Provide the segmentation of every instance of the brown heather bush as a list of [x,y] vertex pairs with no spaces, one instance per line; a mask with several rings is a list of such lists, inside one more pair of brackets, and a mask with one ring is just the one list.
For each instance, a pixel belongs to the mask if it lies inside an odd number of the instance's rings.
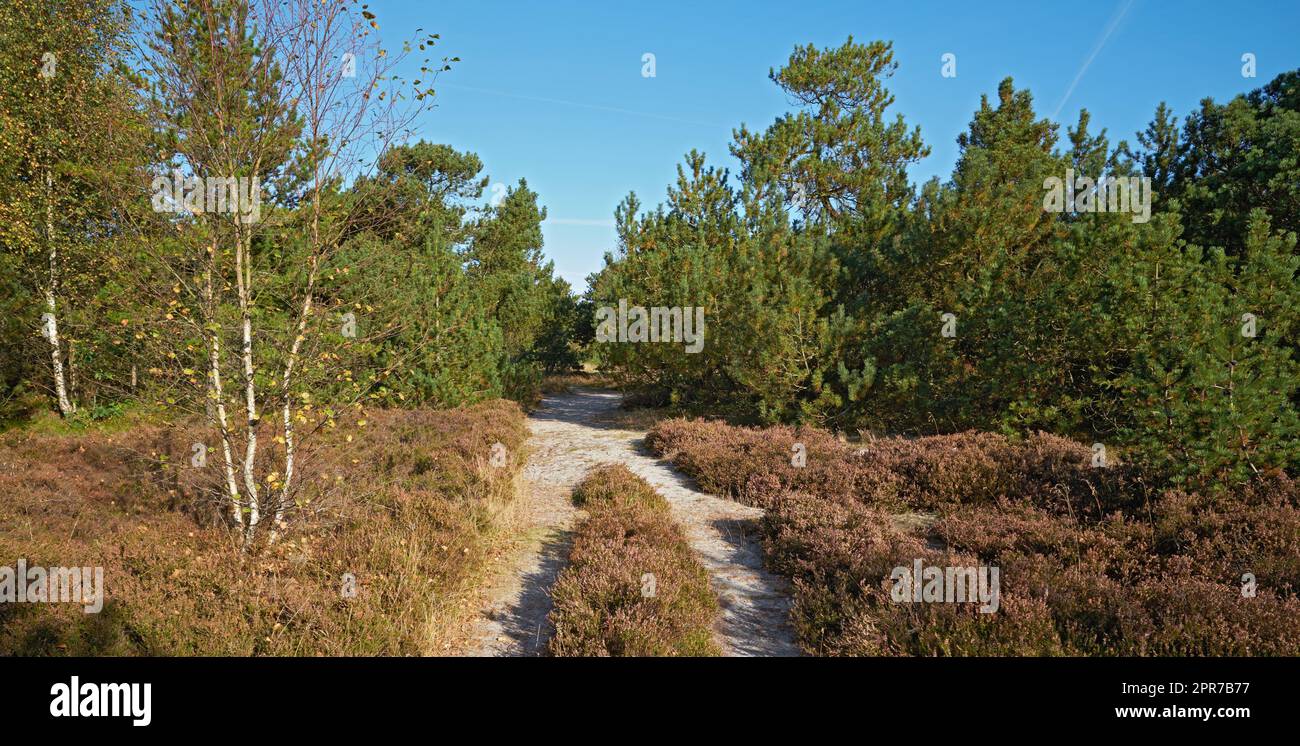
[[[103,566],[106,604],[101,614],[84,614],[77,604],[6,604],[0,607],[0,655],[412,655],[445,653],[464,620],[463,604],[494,549],[499,512],[510,502],[527,426],[514,403],[496,401],[449,411],[374,411],[322,431],[312,457],[302,462],[302,484],[293,523],[278,543],[243,552],[233,531],[223,525],[221,507],[206,497],[204,473],[218,469],[212,456],[206,469],[189,469],[190,443],[200,439],[193,428],[150,428],[117,435],[56,436],[9,433],[0,438],[0,565],[25,558],[30,566]],[[510,457],[506,467],[490,467],[491,445],[503,443]],[[356,596],[343,597],[344,573],[355,576]]]
[[[574,501],[588,513],[577,529],[568,565],[551,589],[555,604],[550,616],[556,631],[548,649],[556,656],[708,656],[720,654],[711,630],[719,609],[706,571],[696,560],[682,532],[670,516],[668,503],[647,483],[620,465],[607,465],[593,469],[575,489]],[[642,578],[647,573],[654,575],[654,595],[643,594]]]
[[[694,477],[705,491],[734,498],[743,503],[767,507],[789,489],[817,494],[849,494],[870,495],[873,503],[887,504],[896,499],[900,485],[897,475],[887,470],[865,467],[867,462],[854,457],[850,450],[828,433],[816,429],[779,426],[764,428],[733,427],[721,422],[674,419],[660,421],[648,434],[645,442],[655,452],[672,460],[676,466]],[[792,463],[795,443],[803,444],[806,466],[796,468]]]
[[[1018,441],[988,433],[882,439],[856,447],[823,433],[781,427],[754,429],[677,419],[663,422],[647,439],[652,448],[695,478],[705,490],[768,508],[764,523],[765,549],[770,567],[792,579],[796,597],[792,618],[805,649],[829,655],[1300,655],[1300,501],[1295,484],[1282,473],[1263,475],[1250,484],[1208,495],[1154,490],[1139,469],[1123,464],[1093,469],[1091,448],[1044,433]],[[931,566],[998,566],[1002,606],[995,615],[978,614],[974,604],[908,604],[892,602],[890,572],[919,558]],[[803,441],[809,457],[805,469],[790,466],[790,446]],[[1243,597],[1242,575],[1255,575],[1257,595]]]

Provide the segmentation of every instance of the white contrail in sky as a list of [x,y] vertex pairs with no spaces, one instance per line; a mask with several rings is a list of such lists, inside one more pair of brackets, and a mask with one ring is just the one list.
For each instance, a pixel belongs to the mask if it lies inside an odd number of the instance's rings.
[[1061,110],[1073,93],[1078,84],[1092,63],[1099,54],[1106,43],[1128,12],[1135,0],[1127,0],[1119,11],[1111,20],[1076,74],[1056,108],[1051,117],[1055,121]]

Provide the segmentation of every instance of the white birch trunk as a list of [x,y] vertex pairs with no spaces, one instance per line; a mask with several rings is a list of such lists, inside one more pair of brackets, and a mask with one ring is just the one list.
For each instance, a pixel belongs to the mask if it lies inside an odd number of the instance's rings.
[[241,354],[244,382],[247,425],[246,451],[243,466],[243,477],[248,503],[248,518],[245,535],[245,543],[252,542],[260,517],[259,497],[256,483],[255,466],[258,443],[257,429],[259,424],[252,347],[251,306],[251,248],[242,231],[237,234],[236,257],[237,289],[241,311]]
[[292,398],[290,390],[293,372],[303,343],[307,324],[312,312],[314,297],[314,284],[319,266],[318,255],[313,255],[305,296],[295,331],[295,336],[286,363],[281,385],[284,402],[282,411],[285,445],[285,467],[284,482],[275,511],[270,542],[275,541],[286,510],[295,469],[295,438],[292,417]]
[[237,483],[230,432],[224,401],[224,395],[220,369],[220,342],[217,333],[211,335],[209,361],[210,367],[209,376],[211,384],[211,399],[216,417],[223,450],[223,459],[228,497],[231,501],[232,516],[237,526],[243,527],[243,508]]
[[[221,439],[227,495],[231,503],[232,517],[237,527],[243,528],[243,508],[236,479],[232,445],[227,414],[225,407],[223,386],[220,367],[220,344],[219,331],[214,328],[209,331],[209,374],[210,394],[207,407],[214,414]],[[208,308],[208,321],[215,325],[216,318],[212,272],[211,267],[207,273],[206,298]],[[214,257],[216,248],[215,244],[211,249]]]
[[60,413],[65,418],[75,413],[76,407],[69,398],[62,359],[61,345],[57,321],[56,295],[59,275],[58,268],[58,253],[54,238],[52,194],[53,190],[52,174],[47,170],[45,177],[46,185],[46,220],[49,266],[49,275],[45,298],[47,313],[44,332],[50,344],[55,393]]

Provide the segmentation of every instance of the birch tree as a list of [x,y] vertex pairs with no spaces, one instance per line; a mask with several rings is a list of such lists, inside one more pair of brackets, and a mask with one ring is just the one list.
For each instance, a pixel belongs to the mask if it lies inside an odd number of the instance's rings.
[[[17,260],[30,296],[37,302],[30,316],[31,340],[40,339],[39,345],[25,345],[20,353],[44,359],[45,387],[61,417],[77,413],[76,373],[69,329],[76,331],[79,324],[68,324],[70,308],[104,282],[106,264],[98,254],[118,231],[108,187],[131,167],[122,165],[127,158],[140,156],[129,141],[137,132],[131,89],[120,69],[130,15],[128,6],[114,0],[63,0],[51,3],[13,0],[0,6],[0,68],[6,73],[0,83],[0,171],[0,250]],[[93,319],[84,319],[81,328],[98,323]]]
[[[260,416],[253,318],[257,302],[253,245],[261,229],[261,184],[284,169],[299,126],[279,78],[271,41],[260,30],[249,4],[224,0],[186,2],[162,0],[153,5],[153,25],[147,62],[157,118],[176,169],[169,185],[166,174],[159,177],[154,208],[186,216],[177,222],[177,230],[190,232],[203,253],[190,265],[197,270],[193,283],[198,295],[198,323],[206,354],[207,399],[220,444],[227,496],[233,521],[243,528],[246,543],[253,538],[262,515],[257,471]],[[235,353],[234,384],[242,394],[236,403],[227,400],[227,350]],[[227,187],[235,183],[235,209],[209,197],[231,197]],[[231,294],[237,309],[232,317],[224,312]],[[231,415],[231,404],[241,415],[237,425]]]
[[[432,100],[431,80],[449,63],[421,67],[421,77],[409,83],[391,72],[414,47],[392,56],[378,45],[374,15],[348,1],[154,0],[151,41],[144,59],[153,94],[155,115],[182,177],[158,176],[155,209],[178,212],[173,222],[184,247],[168,258],[176,284],[197,311],[187,322],[202,340],[206,395],[205,412],[219,442],[225,501],[246,545],[253,543],[266,516],[272,520],[268,538],[273,542],[291,507],[303,445],[299,427],[309,418],[295,407],[296,391],[306,400],[310,393],[298,385],[304,357],[328,330],[323,322],[338,296],[322,299],[322,278],[335,273],[329,261],[362,219],[376,219],[345,187],[364,173]],[[212,199],[227,192],[232,180],[243,202],[232,212]],[[428,35],[419,47],[426,50],[437,38]],[[274,423],[261,421],[268,411],[276,414]]]

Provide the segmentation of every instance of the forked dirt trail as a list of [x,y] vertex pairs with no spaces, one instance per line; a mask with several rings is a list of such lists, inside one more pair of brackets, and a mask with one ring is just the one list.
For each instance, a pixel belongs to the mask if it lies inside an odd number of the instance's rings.
[[708,569],[723,612],[714,632],[725,654],[739,656],[787,656],[800,654],[788,622],[789,600],[783,581],[763,568],[755,523],[763,511],[695,491],[687,478],[643,449],[644,430],[625,429],[618,421],[620,394],[576,387],[570,393],[547,397],[530,418],[530,453],[521,484],[526,541],[508,567],[493,583],[468,654],[486,656],[523,656],[544,654],[551,632],[546,618],[551,609],[550,588],[567,559],[572,527],[578,514],[570,502],[571,490],[594,465],[611,462],[622,463],[663,493],[701,563]]

